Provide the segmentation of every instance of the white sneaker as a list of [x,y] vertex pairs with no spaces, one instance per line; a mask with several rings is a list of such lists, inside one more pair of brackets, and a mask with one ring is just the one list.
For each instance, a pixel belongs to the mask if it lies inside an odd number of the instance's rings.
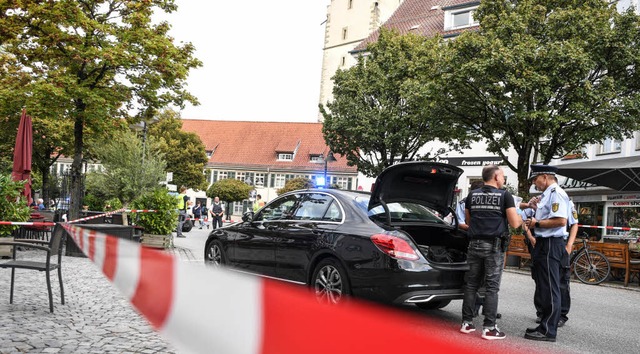
[[460,332],[464,333],[468,333],[467,334],[475,331],[476,330],[475,326],[471,323],[465,322],[463,322],[461,328],[460,327]]
[[506,336],[504,332],[501,332],[497,326],[494,326],[494,328],[483,328],[482,338],[489,340],[495,340],[504,339]]

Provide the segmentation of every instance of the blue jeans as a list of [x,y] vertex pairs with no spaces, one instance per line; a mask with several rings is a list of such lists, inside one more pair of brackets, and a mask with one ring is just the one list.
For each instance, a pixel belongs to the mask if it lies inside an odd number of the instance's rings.
[[498,294],[503,268],[504,254],[499,247],[499,241],[489,240],[475,239],[470,241],[467,254],[467,259],[470,269],[465,276],[464,298],[462,308],[462,317],[465,322],[472,322],[477,290],[484,283],[486,290],[483,308],[484,317],[483,328],[492,328],[496,325],[496,320],[498,304]]

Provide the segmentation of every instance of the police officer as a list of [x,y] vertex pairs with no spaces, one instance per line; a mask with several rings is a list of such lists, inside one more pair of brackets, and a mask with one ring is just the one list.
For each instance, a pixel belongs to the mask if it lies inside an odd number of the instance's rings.
[[568,217],[567,222],[569,235],[565,245],[566,255],[562,260],[560,289],[561,295],[561,311],[560,318],[558,322],[558,327],[562,327],[568,320],[568,313],[570,309],[571,302],[570,293],[570,278],[571,274],[570,265],[570,255],[572,251],[573,245],[577,235],[578,229],[578,215],[573,202],[569,199]]
[[483,325],[482,338],[490,340],[504,339],[505,335],[496,325],[498,302],[498,294],[503,268],[505,245],[503,241],[508,234],[508,225],[518,228],[521,224],[521,220],[517,213],[512,195],[507,191],[502,189],[505,182],[503,171],[496,165],[484,166],[482,173],[484,184],[482,188],[471,191],[465,202],[465,215],[469,225],[468,234],[470,238],[467,256],[467,260],[470,267],[465,276],[465,284],[462,311],[462,325],[460,331],[464,333],[470,333],[475,331],[475,327],[472,322],[477,290],[484,280],[486,292],[483,308],[484,321]]
[[534,272],[537,279],[537,294],[542,311],[541,322],[536,328],[527,328],[524,338],[532,340],[556,342],[557,328],[561,312],[561,299],[560,286],[563,260],[568,256],[566,250],[565,239],[568,235],[567,228],[567,223],[569,207],[569,197],[558,185],[555,178],[557,167],[545,165],[531,165],[532,172],[530,178],[537,189],[543,192],[537,206],[535,216],[525,222],[530,229],[535,229],[536,240],[533,258]]
[[[461,199],[456,206],[456,216],[458,220],[458,227],[463,230],[467,231],[469,227],[466,221],[465,204],[466,198]],[[480,180],[476,180],[471,183],[470,188],[470,194],[474,190],[481,188],[484,184],[484,182]]]

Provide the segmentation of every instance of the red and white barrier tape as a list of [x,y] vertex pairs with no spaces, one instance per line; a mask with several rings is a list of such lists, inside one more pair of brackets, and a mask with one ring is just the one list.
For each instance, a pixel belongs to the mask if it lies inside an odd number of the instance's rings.
[[147,209],[140,209],[142,210],[134,209],[125,209],[124,212],[137,213],[155,212],[157,212],[157,210]]
[[[330,306],[318,303],[306,289],[274,281],[176,260],[172,254],[144,247],[132,242],[69,224],[63,224],[78,246],[120,290],[152,325],[170,340],[179,351],[193,353],[247,353],[274,354],[374,353],[426,351],[430,353],[480,353],[487,349],[458,333],[456,327],[442,325],[426,318],[420,318],[353,300],[342,306]],[[491,346],[498,352],[509,352],[509,347]],[[420,331],[413,323],[420,321]]]
[[640,231],[640,228],[623,227],[605,226],[587,225],[583,225],[579,224],[578,227],[587,228],[595,228],[613,230],[633,231]]
[[107,216],[124,211],[126,209],[120,209],[116,210],[97,215],[90,216],[73,220],[68,222],[69,223],[76,223],[88,220],[90,220],[102,217]]
[[0,225],[10,225],[29,226],[55,226],[55,223],[51,222],[18,222],[4,221],[0,221]]

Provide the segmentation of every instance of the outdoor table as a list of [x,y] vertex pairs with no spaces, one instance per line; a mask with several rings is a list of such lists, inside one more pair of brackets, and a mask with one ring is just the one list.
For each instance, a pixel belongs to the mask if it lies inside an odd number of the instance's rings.
[[[109,224],[103,223],[101,224],[77,224],[76,226],[91,230],[99,231],[100,232],[121,238],[134,241],[134,226],[124,225]],[[80,250],[71,237],[67,237],[66,242],[66,248],[65,255],[70,256],[85,257],[84,253]]]

